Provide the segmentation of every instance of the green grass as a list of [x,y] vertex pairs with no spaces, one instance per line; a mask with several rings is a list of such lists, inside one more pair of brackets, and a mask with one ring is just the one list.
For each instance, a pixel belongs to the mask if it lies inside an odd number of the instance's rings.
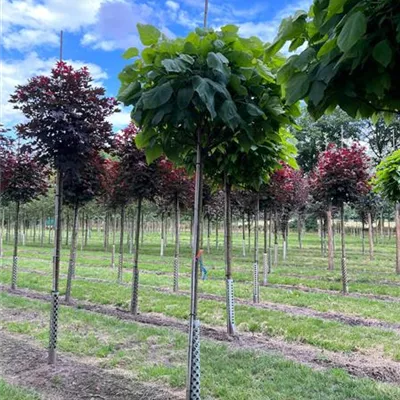
[[[316,400],[324,399],[331,400],[352,399],[373,400],[393,400],[400,397],[400,389],[391,385],[378,383],[368,379],[355,379],[342,370],[335,369],[323,372],[319,372],[277,356],[268,355],[261,352],[233,350],[226,345],[203,340],[201,346],[202,372],[202,398],[212,398],[242,400],[246,399],[259,400],[271,399],[278,400],[301,399]],[[109,368],[117,367],[130,371],[142,381],[157,382],[175,388],[183,388],[185,381],[185,367],[187,338],[185,334],[165,328],[156,328],[119,320],[115,318],[61,306],[60,319],[59,347],[62,351],[98,358],[104,367]],[[1,297],[2,307],[6,309],[18,309],[34,316],[30,321],[4,325],[6,329],[15,332],[15,328],[19,323],[18,333],[30,335],[43,345],[47,344],[47,320],[50,306],[46,303],[8,295],[3,293]]]
[[39,394],[27,389],[23,388],[7,383],[4,379],[0,378],[0,399],[9,400],[39,400],[42,398]]

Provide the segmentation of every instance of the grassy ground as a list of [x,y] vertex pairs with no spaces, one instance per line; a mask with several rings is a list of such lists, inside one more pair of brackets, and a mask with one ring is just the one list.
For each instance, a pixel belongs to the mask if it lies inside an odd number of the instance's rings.
[[[234,237],[234,264],[235,296],[241,303],[236,305],[236,323],[240,332],[248,332],[289,343],[311,346],[319,351],[329,351],[347,355],[400,361],[400,278],[394,274],[394,241],[377,241],[374,261],[370,261],[367,254],[362,255],[360,237],[351,236],[347,237],[350,296],[340,295],[340,260],[336,257],[335,271],[327,271],[327,260],[321,256],[319,240],[316,234],[307,234],[303,241],[303,249],[299,250],[294,233],[290,239],[287,261],[280,260],[269,276],[269,286],[260,288],[261,307],[254,307],[250,302],[252,294],[252,254],[247,249],[247,255],[243,258],[241,237],[238,231]],[[356,379],[340,368],[319,371],[284,358],[249,349],[233,349],[226,345],[205,339],[202,343],[202,389],[204,398],[249,399],[394,399],[400,396],[399,387],[367,379]],[[146,326],[80,310],[64,307],[60,315],[60,338],[59,347],[61,351],[95,359],[106,369],[123,368],[143,381],[156,382],[175,389],[183,389],[185,379],[186,335],[171,329]],[[144,314],[153,314],[184,321],[188,318],[190,278],[190,252],[188,235],[183,234],[181,254],[180,294],[172,293],[173,240],[170,235],[164,258],[160,257],[158,233],[147,233],[140,254],[140,311]],[[102,237],[94,231],[88,245],[78,252],[76,275],[72,292],[73,299],[128,309],[130,297],[131,258],[126,244],[124,279],[125,285],[116,284],[116,269],[110,268],[110,252],[102,250]],[[1,300],[4,316],[3,324],[7,331],[32,338],[43,346],[47,343],[49,305],[44,302],[3,294]],[[204,259],[209,271],[209,280],[200,282],[200,293],[216,297],[200,299],[199,314],[202,324],[221,328],[225,327],[225,289],[222,244],[219,249],[215,249],[215,237],[211,236],[211,254],[205,253]],[[49,292],[51,285],[51,246],[29,243],[20,247],[18,286],[45,293]],[[9,285],[12,247],[5,243],[5,255],[0,273],[0,282]],[[66,248],[62,254],[62,274],[66,274],[69,254]],[[65,278],[62,276],[60,287],[65,289]],[[335,314],[335,319],[317,312]]]
[[3,379],[0,378],[0,398],[10,400],[40,400],[41,398],[39,394],[32,391],[8,383]]

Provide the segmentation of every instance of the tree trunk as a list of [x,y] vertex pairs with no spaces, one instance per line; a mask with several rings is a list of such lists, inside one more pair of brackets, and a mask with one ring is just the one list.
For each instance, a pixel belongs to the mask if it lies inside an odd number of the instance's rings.
[[397,202],[395,211],[396,231],[396,273],[400,275],[400,203],[398,203]]
[[348,288],[347,267],[346,260],[345,241],[344,220],[344,206],[342,203],[340,210],[340,214],[341,222],[340,220],[341,236],[341,256],[342,254],[341,262],[342,284],[342,291],[344,295],[348,295]]
[[75,275],[76,255],[77,251],[78,227],[78,221],[79,207],[77,202],[74,207],[73,221],[72,230],[71,245],[70,252],[70,256],[68,269],[67,282],[65,297],[65,301],[68,302],[70,301],[72,283],[72,279]]
[[198,128],[197,136],[196,157],[195,192],[194,215],[193,229],[192,254],[191,289],[190,315],[189,330],[188,355],[188,366],[186,386],[187,390],[187,399],[197,398],[200,387],[200,322],[197,317],[198,289],[199,262],[198,258],[200,231],[201,204],[202,200],[202,167],[201,132]]
[[70,216],[68,211],[67,210],[66,224],[65,226],[66,230],[65,245],[68,246],[69,242],[69,222],[70,224],[69,218]]
[[2,214],[0,230],[0,256],[1,264],[2,266],[3,252],[3,234],[5,218],[5,211],[3,207],[2,212]]
[[277,210],[275,214],[274,229],[274,267],[276,268],[278,264],[278,213]]
[[301,215],[302,214],[298,213],[298,236],[299,248],[302,249],[302,222]]
[[227,321],[227,333],[231,335],[235,333],[235,320],[234,297],[234,283],[233,283],[231,266],[232,258],[232,234],[231,199],[231,185],[229,184],[227,176],[225,174],[224,185],[225,202],[224,207],[224,218],[225,222],[224,227],[224,234],[225,238],[224,242],[225,248],[225,261],[226,283],[226,299]]
[[133,267],[132,288],[131,306],[130,311],[135,317],[138,313],[138,301],[139,279],[139,270],[138,265],[139,253],[140,233],[141,211],[142,202],[142,198],[139,197],[137,205],[137,214],[135,234],[135,247]]
[[86,215],[85,226],[85,237],[84,242],[86,248],[88,244],[89,223],[89,219],[88,215]]
[[164,214],[162,211],[161,216],[161,229],[160,246],[160,256],[163,257],[164,255]]
[[362,218],[362,236],[361,234],[362,242],[362,255],[365,255],[365,225],[364,218]]
[[248,229],[248,250],[250,254],[251,248],[251,217],[250,212],[247,213]]
[[268,264],[267,243],[267,210],[268,209],[264,208],[263,219],[263,234],[264,238],[263,265],[263,286],[266,286],[268,282],[268,271],[269,269]]
[[58,317],[59,295],[59,285],[60,263],[61,236],[62,228],[61,224],[62,208],[62,175],[60,171],[57,171],[55,202],[55,211],[54,228],[55,232],[54,239],[53,272],[53,281],[51,297],[51,308],[49,340],[49,345],[48,360],[49,364],[56,364],[56,352],[58,332]]
[[259,235],[258,229],[259,215],[259,193],[257,193],[255,212],[254,231],[254,266],[253,275],[254,273],[253,282],[253,303],[259,303],[259,245],[258,241]]
[[180,215],[179,198],[177,194],[176,193],[175,204],[175,242],[174,265],[174,272],[173,291],[176,292],[179,290],[179,263],[180,241]]
[[130,254],[133,254],[134,250],[134,231],[135,221],[134,217],[132,217],[130,225],[131,226],[129,242],[129,250]]
[[245,235],[245,215],[246,214],[242,213],[242,254],[244,258],[246,255]]
[[144,231],[145,233],[144,228],[144,214],[142,211],[141,220],[141,245],[145,244],[144,243]]
[[124,230],[125,210],[125,206],[123,205],[121,206],[120,215],[120,239],[119,254],[118,275],[118,283],[122,283],[123,277],[123,269],[124,241]]
[[16,203],[16,208],[14,238],[13,258],[12,267],[12,272],[11,289],[16,289],[17,280],[18,258],[18,249],[19,227],[19,219],[20,207],[20,203],[18,200]]
[[218,251],[219,247],[219,222],[217,218],[216,223],[216,248]]
[[327,225],[328,246],[328,270],[332,271],[334,268],[334,255],[333,240],[333,236],[332,215],[332,205],[329,205],[328,208],[326,215]]
[[208,216],[207,219],[207,252],[210,253],[210,231],[211,227],[210,226],[211,222],[210,220],[210,216]]
[[369,241],[369,255],[371,262],[374,258],[374,249],[373,230],[373,226],[372,217],[371,213],[368,213],[368,223],[369,229],[368,227]]

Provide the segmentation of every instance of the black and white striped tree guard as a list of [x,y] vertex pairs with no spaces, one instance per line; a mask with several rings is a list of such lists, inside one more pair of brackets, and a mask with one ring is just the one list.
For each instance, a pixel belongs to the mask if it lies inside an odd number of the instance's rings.
[[61,172],[57,171],[56,183],[55,206],[55,219],[54,226],[55,232],[54,243],[53,266],[53,279],[51,297],[51,309],[50,320],[49,341],[48,364],[56,364],[56,354],[58,331],[59,292],[59,284],[60,262],[61,234],[62,192],[62,179]]
[[259,247],[258,240],[259,234],[258,230],[259,212],[259,194],[258,192],[256,198],[255,210],[255,214],[254,237],[254,252],[253,275],[253,302],[258,304],[259,300],[259,250],[258,245]]

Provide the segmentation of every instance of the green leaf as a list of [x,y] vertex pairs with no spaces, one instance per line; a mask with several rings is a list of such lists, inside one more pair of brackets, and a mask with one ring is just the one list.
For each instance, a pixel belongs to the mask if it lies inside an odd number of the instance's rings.
[[328,53],[336,47],[337,43],[337,42],[336,38],[332,38],[334,39],[327,40],[319,50],[317,54],[317,57],[320,58],[324,55]]
[[132,48],[128,48],[123,54],[122,57],[125,59],[130,59],[135,57],[139,55],[139,50],[135,47],[130,47]]
[[225,75],[229,73],[226,66],[229,62],[229,61],[225,56],[220,53],[209,52],[207,56],[207,63],[208,67],[216,70]]
[[265,113],[258,107],[255,105],[251,103],[249,103],[248,105],[247,103],[246,109],[249,114],[250,115],[254,117],[263,116],[265,117]]
[[187,63],[191,65],[193,65],[193,64],[195,60],[195,59],[189,55],[184,53],[180,54],[179,53],[179,58],[186,62]]
[[386,39],[378,43],[374,48],[372,54],[374,59],[386,68],[389,65],[391,61],[393,56],[393,52],[389,43]]
[[362,37],[365,34],[367,26],[367,20],[365,16],[361,11],[357,11],[352,15],[348,18],[345,24],[338,37],[338,47],[344,52],[349,51]]
[[140,83],[137,81],[133,82],[132,82],[128,85],[122,85],[119,92],[117,97],[119,101],[123,102],[125,106],[126,105],[130,105],[130,101],[133,97],[135,95],[140,91],[141,87]]
[[330,0],[327,13],[326,20],[330,19],[333,15],[338,14],[343,12],[343,8],[345,4],[346,4],[348,0]]
[[224,122],[229,126],[231,130],[235,130],[240,122],[240,118],[237,112],[237,109],[235,103],[231,100],[226,100],[222,105],[219,110],[218,113],[219,116],[222,120]]
[[206,107],[210,113],[212,119],[214,119],[217,115],[215,110],[214,101],[215,89],[202,77],[195,75],[192,80],[193,84],[193,88],[198,94],[203,103]]
[[157,134],[155,130],[152,128],[151,129],[143,130],[139,131],[135,137],[135,141],[136,145],[139,149],[145,148],[149,143],[152,137],[153,137]]
[[149,165],[163,154],[163,150],[161,146],[162,145],[156,144],[150,147],[146,147],[145,150],[146,160]]
[[186,72],[189,68],[187,63],[180,59],[175,58],[177,59],[165,59],[161,61],[161,63],[167,72],[178,72],[178,73],[182,72]]
[[224,26],[222,26],[221,29],[222,32],[237,33],[239,29],[237,26],[230,24]]
[[173,89],[169,81],[168,82],[149,90],[142,95],[143,107],[144,110],[149,109],[155,109],[168,102],[171,97],[173,93]]
[[288,105],[294,104],[297,101],[305,97],[307,93],[309,86],[309,79],[308,74],[304,72],[293,74],[288,81],[286,88],[286,98]]
[[157,43],[161,35],[161,33],[158,29],[151,25],[138,23],[137,28],[139,32],[140,39],[142,44],[146,46],[149,46]]
[[275,77],[269,69],[261,60],[257,60],[256,69],[259,75],[268,82],[274,83],[275,81]]
[[320,103],[324,96],[325,88],[326,90],[326,84],[320,81],[314,81],[311,86],[309,97],[310,102],[311,102],[316,106]]
[[194,89],[191,87],[185,87],[178,90],[177,99],[178,108],[182,110],[183,109],[187,108],[191,101],[194,93]]

